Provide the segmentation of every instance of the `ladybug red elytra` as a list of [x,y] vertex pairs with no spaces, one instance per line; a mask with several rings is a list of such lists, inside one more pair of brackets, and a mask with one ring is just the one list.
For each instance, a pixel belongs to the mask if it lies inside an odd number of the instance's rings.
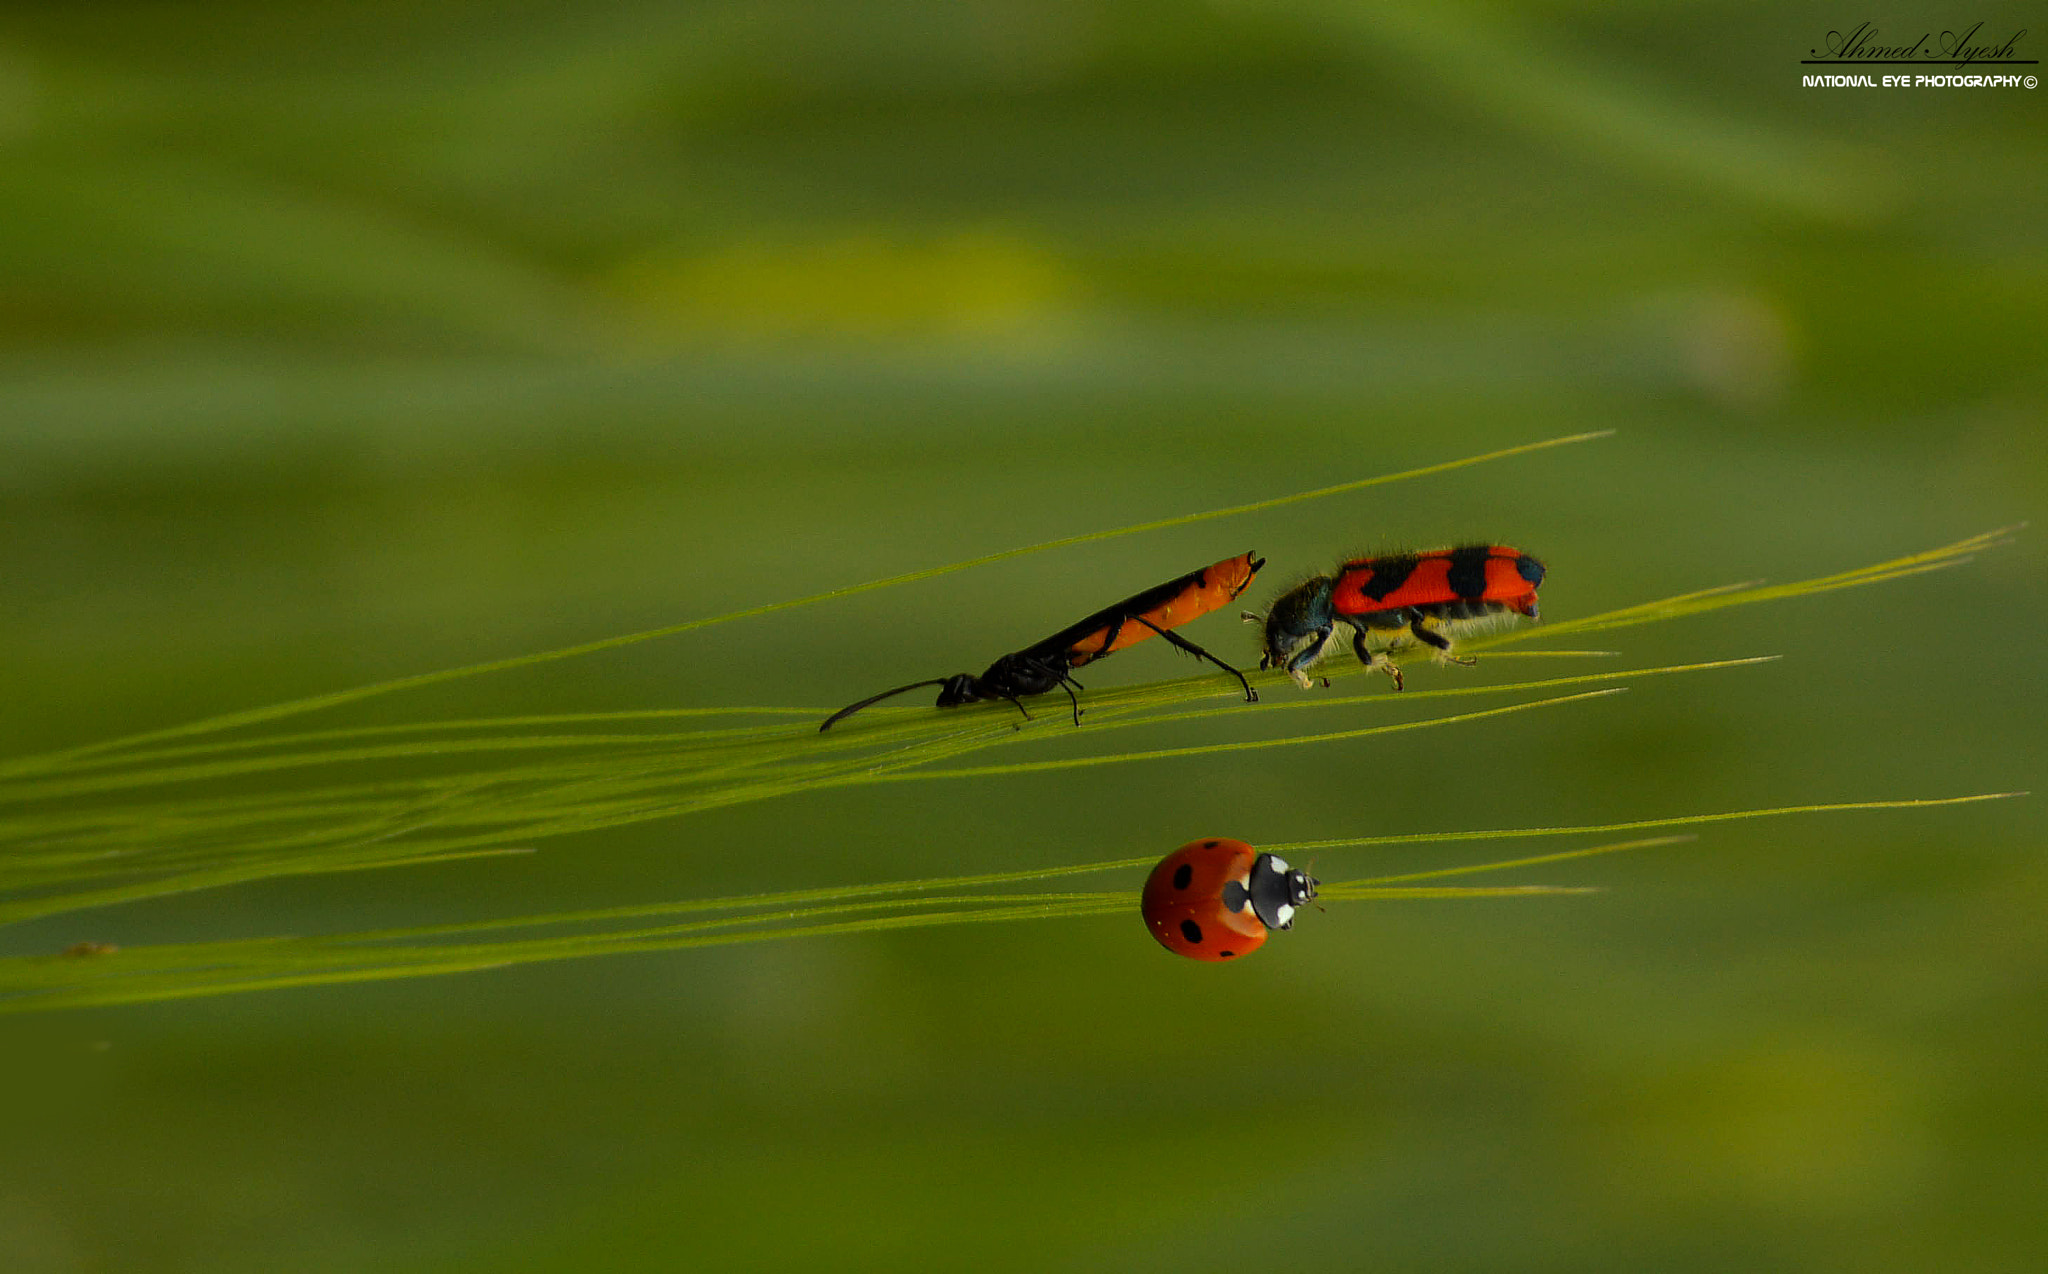
[[[1264,624],[1262,668],[1283,668],[1304,689],[1312,683],[1305,670],[1322,658],[1340,620],[1351,627],[1355,653],[1366,666],[1388,673],[1398,691],[1403,676],[1385,652],[1413,642],[1431,646],[1441,661],[1469,664],[1451,654],[1452,639],[1484,631],[1516,616],[1539,617],[1537,591],[1547,572],[1542,562],[1513,548],[1499,545],[1467,545],[1452,548],[1357,559],[1344,563],[1334,576],[1317,576],[1277,599],[1266,617],[1247,614],[1246,619]],[[1376,634],[1377,645],[1368,645],[1368,632]]]
[[1240,840],[1212,838],[1187,843],[1161,860],[1149,875],[1142,892],[1141,911],[1149,932],[1171,952],[1197,960],[1218,962],[1237,958],[1263,945],[1270,930],[1291,928],[1296,908],[1315,897],[1319,882],[1273,854],[1260,852]]

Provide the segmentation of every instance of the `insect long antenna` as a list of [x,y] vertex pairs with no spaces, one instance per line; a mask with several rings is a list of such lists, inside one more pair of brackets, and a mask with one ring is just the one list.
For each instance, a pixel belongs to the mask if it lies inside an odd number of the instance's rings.
[[839,710],[826,719],[819,728],[819,732],[824,732],[843,719],[861,710],[885,699],[913,690],[929,686],[945,686],[950,679],[941,678],[921,681],[898,687],[875,695]]

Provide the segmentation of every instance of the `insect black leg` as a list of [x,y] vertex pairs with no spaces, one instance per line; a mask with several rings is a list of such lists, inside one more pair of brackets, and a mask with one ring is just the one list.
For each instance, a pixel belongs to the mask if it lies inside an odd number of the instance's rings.
[[1119,617],[1105,629],[1102,641],[1094,651],[1076,652],[1088,655],[1091,659],[1100,657],[1110,652],[1115,642],[1120,635],[1122,627],[1127,620],[1123,617]]
[[1074,692],[1074,687],[1080,687],[1079,681],[1075,681],[1070,677],[1062,679],[1060,686],[1068,693],[1072,706],[1074,726],[1080,726],[1081,710],[1078,703],[1078,699]]
[[1140,615],[1135,619],[1176,647],[1219,666],[1237,678],[1244,690],[1247,702],[1258,702],[1258,696],[1241,672],[1229,664],[1219,659],[1199,646],[1166,629],[1161,628]]
[[[1308,644],[1298,650],[1284,662],[1283,668],[1295,682],[1304,690],[1311,688],[1313,683],[1309,675],[1302,670],[1319,660],[1328,645],[1334,638],[1334,627],[1319,630]],[[1323,682],[1328,689],[1329,682],[1326,676]],[[1267,661],[1262,661],[1262,668],[1267,666]]]
[[1407,629],[1417,640],[1434,648],[1438,653],[1438,659],[1464,666],[1472,666],[1476,661],[1451,655],[1451,643],[1443,636],[1425,627],[1423,615],[1416,614],[1411,619]]
[[1431,646],[1440,651],[1447,651],[1451,648],[1449,641],[1441,635],[1425,627],[1423,618],[1418,615],[1411,619],[1407,629],[1418,641]]
[[1378,669],[1391,677],[1394,690],[1398,692],[1404,688],[1404,679],[1399,667],[1385,654],[1372,652],[1366,644],[1365,630],[1362,626],[1354,625],[1352,643],[1357,656],[1368,669]]

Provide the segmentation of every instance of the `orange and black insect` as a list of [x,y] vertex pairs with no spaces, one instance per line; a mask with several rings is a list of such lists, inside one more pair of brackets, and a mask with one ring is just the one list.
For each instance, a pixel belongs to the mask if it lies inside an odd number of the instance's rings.
[[1073,702],[1075,724],[1079,725],[1080,713],[1072,670],[1156,635],[1180,649],[1215,664],[1239,679],[1249,703],[1258,697],[1240,671],[1171,630],[1232,601],[1246,589],[1266,561],[1249,552],[1167,581],[1094,613],[1034,645],[998,658],[979,676],[967,673],[916,682],[875,695],[835,712],[821,724],[821,732],[850,715],[884,699],[927,686],[942,686],[936,706],[949,707],[990,699],[1007,699],[1029,718],[1019,698],[1064,688]]
[[[1451,654],[1453,640],[1489,629],[1518,615],[1538,618],[1538,587],[1546,577],[1543,563],[1513,548],[1495,545],[1466,545],[1453,548],[1358,559],[1344,563],[1334,576],[1318,576],[1279,598],[1265,617],[1262,668],[1283,668],[1304,689],[1312,683],[1305,670],[1322,658],[1340,620],[1351,627],[1353,649],[1365,666],[1386,672],[1400,690],[1403,677],[1386,652],[1415,642],[1432,647],[1441,661],[1471,664]],[[1377,646],[1368,642],[1368,632],[1376,635]]]

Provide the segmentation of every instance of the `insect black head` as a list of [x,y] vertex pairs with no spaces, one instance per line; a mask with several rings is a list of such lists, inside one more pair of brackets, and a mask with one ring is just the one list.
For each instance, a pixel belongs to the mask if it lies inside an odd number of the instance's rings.
[[947,678],[941,683],[942,688],[936,702],[937,707],[950,707],[976,702],[989,696],[983,687],[980,679],[971,674],[963,673]]
[[1265,618],[1260,668],[1287,667],[1293,657],[1321,641],[1332,630],[1336,618],[1331,599],[1335,581],[1323,575],[1309,580],[1276,600]]
[[1269,929],[1291,929],[1295,909],[1316,897],[1319,882],[1302,871],[1290,867],[1283,859],[1268,853],[1261,853],[1254,862],[1249,883],[1250,898],[1254,912]]

